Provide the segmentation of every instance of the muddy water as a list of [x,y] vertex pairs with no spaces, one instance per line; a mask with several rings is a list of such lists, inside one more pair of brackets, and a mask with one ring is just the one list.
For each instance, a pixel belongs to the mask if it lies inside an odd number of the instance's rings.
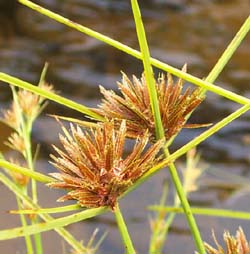
[[[47,80],[53,84],[60,94],[88,106],[93,106],[100,102],[98,88],[100,84],[108,88],[116,89],[116,81],[121,79],[120,70],[130,74],[140,75],[142,68],[141,62],[102,43],[63,26],[21,6],[5,6],[0,2],[1,9],[0,14],[1,29],[0,34],[0,70],[33,83],[38,81],[40,72],[45,61],[50,63]],[[244,20],[249,14],[250,5],[248,0],[221,1],[170,1],[142,1],[142,11],[152,55],[180,69],[184,63],[188,63],[188,71],[202,78],[207,75]],[[129,1],[88,1],[79,0],[65,1],[48,0],[42,1],[47,7],[91,28],[129,45],[134,48],[138,48]],[[214,170],[224,170],[229,173],[234,173],[244,177],[246,183],[250,178],[249,170],[250,160],[250,118],[249,112],[200,145],[199,149],[205,162]],[[121,204],[138,253],[147,253],[150,228],[146,206],[155,203],[159,200],[162,187],[162,179],[168,178],[167,171],[163,171],[124,199]],[[248,210],[250,194],[246,192],[232,192],[240,183],[228,176],[223,182],[219,177],[207,172],[201,180],[201,191],[190,196],[191,202],[196,205]],[[248,36],[218,79],[215,83],[249,98],[250,95],[250,40]],[[79,239],[88,239],[95,228],[99,227],[102,234],[107,228],[109,233],[98,253],[123,253],[121,242],[112,215],[103,215],[94,220],[69,226],[68,229]],[[48,156],[52,151],[50,144],[58,144],[58,125],[43,113],[35,125],[33,135],[34,143],[41,143],[41,152],[36,168],[46,173],[55,170],[47,163]],[[216,122],[237,108],[236,104],[208,92],[207,99],[192,118],[194,122]],[[172,228],[164,253],[193,253],[194,246],[183,216],[177,216]],[[197,217],[204,239],[211,242],[210,233],[212,227],[220,234],[225,228],[235,231],[239,224],[243,226],[249,237],[249,222],[216,219],[218,218]],[[18,217],[7,215],[5,211],[12,208],[15,201],[14,196],[1,184],[0,229],[17,226],[19,222]],[[42,234],[45,244],[45,253],[69,253],[69,248],[54,232]],[[55,206],[55,199],[61,195],[61,191],[51,191],[47,188],[39,185],[39,196],[42,206],[47,207]],[[0,242],[0,253],[25,253],[23,240]],[[199,134],[202,130],[183,130],[171,150],[175,149]],[[77,117],[82,115],[51,102],[45,112]],[[6,108],[10,100],[10,92],[8,86],[1,83],[0,106]],[[8,156],[13,154],[2,144],[10,130],[1,124],[1,149]]]

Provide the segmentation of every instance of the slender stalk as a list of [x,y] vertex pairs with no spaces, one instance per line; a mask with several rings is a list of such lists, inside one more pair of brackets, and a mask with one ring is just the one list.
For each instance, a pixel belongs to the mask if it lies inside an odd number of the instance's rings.
[[[206,78],[205,81],[212,83],[213,83],[222,71],[234,53],[241,43],[245,36],[245,32],[244,32],[246,28],[247,22],[245,22],[237,33],[234,37],[221,56]],[[175,213],[170,213],[167,219],[166,220],[164,227],[165,235],[167,234],[169,228],[173,221],[175,217]],[[174,205],[177,206],[179,205],[179,201],[175,197],[175,200]],[[203,93],[205,93],[207,89],[203,89]]]
[[[11,88],[12,90],[14,103],[16,104],[18,118],[20,123],[19,122],[19,126],[16,131],[18,131],[19,135],[23,138],[24,142],[25,151],[22,154],[24,157],[28,165],[28,167],[30,171],[34,171],[33,161],[32,156],[31,135],[32,125],[32,120],[28,118],[26,120],[24,114],[21,109],[18,97],[16,90],[12,87]],[[43,250],[42,246],[41,235],[37,233],[34,237],[36,250],[36,254],[42,254]],[[37,199],[36,182],[34,179],[31,179],[32,189],[32,194],[34,203],[37,203]],[[35,219],[31,219],[31,224],[35,224],[37,220],[37,218]],[[24,192],[27,193],[27,186],[24,187]]]
[[249,110],[250,110],[250,102],[249,104],[242,107],[231,114],[213,126],[209,129],[205,131],[201,134],[173,153],[169,155],[169,157],[165,159],[152,168],[146,173],[144,175],[139,181],[138,179],[138,184],[140,184],[140,181],[144,181],[153,174],[157,172],[160,169],[167,165],[171,162],[174,161],[181,156],[205,140],[210,136],[211,136],[225,126]]
[[40,182],[47,183],[54,181],[55,179],[46,175],[36,172],[31,171],[30,169],[19,166],[15,164],[9,162],[3,159],[0,159],[0,166],[6,169],[10,170],[14,172],[20,173],[26,176],[30,177],[35,180]]
[[[132,6],[136,27],[139,42],[142,55],[143,64],[144,66],[146,79],[150,96],[150,102],[152,110],[154,117],[156,129],[156,138],[159,139],[165,138],[163,125],[162,124],[157,95],[154,78],[153,76],[153,72],[150,61],[150,55],[146,38],[145,31],[142,20],[139,6],[137,0],[131,0]],[[196,245],[198,252],[202,254],[206,253],[200,233],[197,225],[193,215],[192,214],[191,210],[180,179],[178,175],[177,170],[174,163],[170,163],[169,168],[170,174],[175,187],[182,206],[185,212],[186,218],[188,223]],[[169,152],[167,148],[165,148],[164,151],[166,159],[169,155]]]
[[120,233],[122,237],[123,243],[125,247],[126,251],[127,254],[136,254],[136,252],[134,248],[125,222],[119,207],[119,206],[118,202],[117,204],[114,211],[115,216],[116,220]]
[[228,62],[229,61],[236,50],[240,45],[243,40],[249,31],[250,29],[250,16],[249,16],[236,34],[233,39],[228,46],[214,66],[210,73],[209,74],[206,78],[205,81],[212,83],[213,83],[222,71],[224,67]]
[[144,182],[150,177],[164,167],[168,165],[175,160],[186,153],[193,148],[221,129],[240,116],[249,110],[250,110],[250,102],[249,104],[242,107],[231,114],[213,126],[209,129],[205,131],[201,134],[173,153],[169,155],[169,157],[163,160],[159,163],[146,172],[143,176],[128,189],[122,196],[124,196],[136,188]]
[[45,214],[54,213],[62,213],[72,211],[78,210],[82,209],[82,207],[76,204],[72,205],[64,206],[60,207],[46,208],[38,209],[16,210],[10,210],[9,212],[12,214],[38,214],[47,213]]
[[[246,220],[250,220],[250,212],[238,211],[225,209],[207,208],[196,207],[192,207],[191,209],[194,214],[199,215],[209,216],[218,217],[235,219]],[[161,206],[149,206],[148,209],[151,210],[158,210],[168,212],[180,213],[184,213],[183,209],[181,207]]]
[[[24,127],[23,134],[25,146],[26,148],[25,155],[28,166],[28,167],[31,171],[35,171],[34,169],[34,165],[32,155],[31,135],[32,123],[29,119],[26,124],[25,122],[24,125],[25,125]],[[31,186],[32,194],[32,198],[34,203],[37,203],[38,199],[37,197],[36,182],[33,178],[32,181],[32,188]]]
[[22,237],[27,235],[31,235],[52,230],[55,230],[62,227],[91,218],[95,217],[100,214],[101,214],[109,208],[104,207],[100,207],[98,208],[89,209],[67,216],[66,216],[45,222],[35,224],[24,227],[19,227],[10,229],[2,230],[0,232],[0,240],[4,240],[13,239],[18,237]]
[[[24,122],[23,134],[26,151],[25,150],[27,165],[28,163],[28,168],[32,171],[36,171],[34,170],[34,166],[32,154],[31,133],[32,127],[32,121],[31,119],[27,119],[27,122]],[[42,243],[41,234],[35,234],[34,236],[34,240],[36,248],[36,253],[38,254],[42,254],[43,252],[43,248]],[[36,180],[31,178],[32,201],[36,204],[38,203],[37,191]],[[35,218],[31,220],[32,225],[35,225],[38,221],[38,219],[35,215]]]
[[[26,150],[26,158],[28,166],[31,171],[35,171],[34,169],[34,165],[32,155],[31,135],[32,124],[32,120],[28,120],[25,126],[24,131],[24,136],[23,134]],[[42,234],[36,234],[35,233],[34,238],[36,249],[36,253],[38,254],[42,254],[43,250],[41,235]],[[36,180],[32,179],[31,180],[32,199],[35,204],[39,203],[38,202],[37,191]],[[31,219],[32,224],[35,225],[38,221],[38,217],[37,219],[36,215],[34,219]]]
[[[23,201],[32,209],[42,209],[36,204],[34,204],[32,200],[26,195],[20,191],[20,190],[10,179],[0,172],[0,181],[4,184],[18,197]],[[86,253],[86,248],[71,235],[68,231],[61,227],[54,227],[54,229],[58,234],[62,236],[69,245],[71,245],[74,250],[79,252],[80,253]],[[47,222],[49,222],[55,220],[53,217],[45,213],[46,214],[39,214],[39,216]],[[106,210],[104,209],[103,209],[102,213]]]
[[[18,131],[20,136],[23,137],[25,150],[23,154],[24,157],[27,163],[28,167],[30,171],[34,172],[34,165],[32,155],[31,133],[32,129],[33,119],[30,118],[32,117],[25,117],[24,113],[21,110],[21,109],[18,97],[16,90],[12,88],[13,95],[13,99],[16,105],[18,117],[19,117],[20,125],[17,131]],[[42,254],[43,250],[41,236],[40,234],[35,234],[34,237],[36,249],[36,254]],[[37,194],[36,181],[32,177],[31,181],[32,197],[34,203],[38,202],[37,198]],[[37,222],[37,217],[33,219],[31,219],[31,223],[34,224]]]
[[[11,86],[12,93],[13,97],[13,100],[16,105],[16,116],[22,124],[23,120],[22,113],[20,108],[18,100],[17,95],[15,88]],[[27,251],[28,254],[33,254],[33,247],[32,243],[31,238],[30,236],[25,236],[25,239]],[[19,189],[20,187],[20,191],[21,191],[25,194],[27,194],[27,186],[20,186],[17,182],[16,184]],[[28,225],[26,220],[25,216],[20,216],[21,223],[23,227],[26,227]],[[23,207],[22,202],[22,200],[16,196],[17,203],[18,207],[18,209],[21,209]],[[23,132],[22,125],[21,123],[17,128],[16,130],[21,137],[22,135],[22,130]]]
[[[197,249],[200,254],[202,254],[206,253],[206,252],[200,232],[194,217],[186,195],[184,190],[180,179],[176,168],[174,164],[175,163],[170,163],[169,167],[169,171],[179,198],[180,200],[181,205],[183,208],[188,223],[195,242]],[[165,149],[165,155],[167,159],[169,155],[170,155],[167,149]]]
[[[27,254],[33,254],[33,248],[31,238],[30,236],[25,236],[25,240],[27,252]],[[22,226],[25,227],[28,225],[25,217],[23,214],[20,214],[20,218]],[[18,209],[21,209],[22,208],[22,204],[20,198],[16,196],[17,203]]]
[[[30,1],[26,0],[19,0],[20,3],[46,16],[59,22],[80,32],[88,35],[114,47],[138,59],[142,59],[142,54],[138,51],[109,37],[104,35],[84,26],[79,24],[51,11],[36,4]],[[242,96],[236,94],[220,87],[214,85],[208,82],[193,76],[169,65],[158,60],[154,58],[150,58],[151,64],[156,67],[172,74],[196,85],[202,87],[207,90],[211,91],[229,99],[239,103],[240,104],[246,104],[250,102],[250,100]],[[248,16],[242,26],[240,30],[240,34],[237,38],[237,43],[234,45],[240,44],[250,30],[250,16]],[[1,72],[0,74],[0,80],[1,78]]]
[[132,8],[134,16],[135,23],[136,25],[136,30],[140,47],[145,74],[145,76],[150,98],[150,104],[154,118],[155,123],[156,127],[156,139],[160,139],[164,138],[164,131],[162,123],[160,111],[159,106],[157,93],[155,85],[155,81],[153,72],[152,67],[150,61],[150,54],[146,37],[145,30],[143,24],[139,6],[137,0],[131,0]]
[[101,121],[105,120],[102,117],[94,112],[89,108],[85,106],[68,99],[67,99],[52,92],[50,92],[46,90],[44,90],[37,86],[35,86],[25,81],[19,79],[7,74],[0,72],[0,80],[13,85],[13,86],[22,88],[23,89],[33,92],[35,94],[39,95],[52,101],[54,101],[62,105],[64,105],[70,108],[87,115],[97,120]]
[[[23,131],[23,135],[25,146],[25,156],[28,166],[29,169],[34,172],[34,165],[32,155],[31,135],[32,123],[32,122],[28,120],[25,124],[24,122]],[[34,235],[34,240],[36,248],[36,254],[41,254],[43,253],[43,249],[41,235],[40,233]],[[35,204],[39,203],[38,202],[37,193],[36,181],[35,179],[31,179],[31,183],[32,199]],[[31,220],[32,225],[34,225],[38,222],[38,218],[36,217],[33,219],[32,217]]]

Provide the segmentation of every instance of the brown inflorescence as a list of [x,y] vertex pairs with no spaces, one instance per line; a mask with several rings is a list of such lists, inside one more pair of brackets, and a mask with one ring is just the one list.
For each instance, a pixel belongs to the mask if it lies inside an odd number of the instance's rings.
[[236,236],[232,236],[228,231],[225,231],[223,236],[225,244],[225,248],[222,247],[218,242],[213,231],[213,238],[215,242],[216,246],[215,248],[210,245],[207,243],[205,243],[205,247],[208,253],[211,254],[249,254],[250,252],[250,242],[246,240],[246,237],[241,227],[239,227],[239,228],[236,232]]
[[[133,82],[124,74],[123,75],[122,82],[118,82],[118,85],[121,95],[117,95],[114,91],[100,87],[101,92],[104,96],[102,103],[95,111],[108,119],[115,119],[119,122],[126,118],[127,126],[127,133],[129,137],[134,138],[138,136],[142,136],[145,131],[149,131],[151,141],[155,142],[155,124],[153,114],[150,105],[150,99],[144,74],[140,80],[133,76]],[[160,112],[166,140],[168,140],[175,135],[184,127],[199,127],[203,125],[190,125],[186,124],[187,117],[202,101],[204,99],[199,88],[192,91],[188,87],[183,93],[183,82],[180,78],[175,84],[170,74],[168,74],[166,82],[165,76],[162,74],[155,82],[159,104]]]
[[115,128],[114,121],[108,121],[104,123],[99,123],[95,129],[83,130],[78,126],[71,125],[71,134],[63,128],[65,135],[60,135],[60,140],[64,149],[54,148],[59,156],[51,155],[55,167],[60,170],[60,173],[53,173],[52,175],[57,181],[50,183],[49,187],[67,189],[70,191],[64,196],[57,201],[73,200],[77,200],[79,204],[84,207],[91,208],[104,206],[108,206],[114,209],[117,199],[137,180],[160,160],[158,153],[163,145],[163,140],[157,142],[146,150],[148,135],[147,131],[136,141],[131,153],[124,157],[124,146],[127,130],[124,119],[120,124],[119,129]]

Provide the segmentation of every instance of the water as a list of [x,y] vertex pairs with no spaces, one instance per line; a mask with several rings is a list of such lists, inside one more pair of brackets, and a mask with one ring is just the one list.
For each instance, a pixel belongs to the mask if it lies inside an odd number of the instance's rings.
[[[39,78],[39,74],[45,61],[50,63],[47,80],[53,84],[60,94],[85,105],[93,107],[100,102],[98,84],[107,88],[116,89],[116,82],[121,79],[120,71],[139,76],[143,69],[139,61],[113,48],[68,28],[21,6],[17,6],[15,10],[9,7],[3,12],[4,1],[0,2],[1,9],[0,16],[1,27],[0,34],[0,70],[35,84]],[[152,56],[180,69],[184,63],[188,63],[188,72],[202,78],[207,75],[244,20],[249,14],[249,0],[223,1],[156,1],[142,1],[142,14],[144,19]],[[138,46],[133,19],[128,1],[83,1],[77,0],[67,1],[45,0],[43,4],[73,20],[122,42],[138,50]],[[213,169],[223,169],[230,173],[236,173],[249,179],[250,150],[249,145],[250,132],[249,113],[247,113],[199,146],[204,161]],[[168,178],[166,170],[163,171],[122,200],[121,204],[138,253],[147,253],[150,228],[149,227],[148,212],[144,207],[158,202],[162,188],[162,179]],[[232,188],[236,187],[234,179],[223,180],[208,173],[201,180],[201,191],[190,196],[191,204],[247,210],[249,194],[242,191],[232,195]],[[250,95],[249,83],[250,79],[250,40],[248,35],[216,82],[218,85],[247,97]],[[68,229],[80,239],[87,241],[95,228],[99,227],[102,234],[107,228],[109,233],[98,253],[123,253],[122,244],[111,213],[86,222],[69,226]],[[43,114],[35,124],[33,136],[35,143],[41,143],[41,151],[37,167],[41,171],[46,173],[55,171],[47,162],[52,149],[50,144],[58,144],[59,127],[54,120]],[[207,98],[192,118],[193,122],[206,123],[215,123],[239,107],[234,103],[208,92]],[[178,215],[172,227],[164,253],[193,253],[195,249],[184,218]],[[205,217],[197,217],[204,240],[211,242],[211,227],[220,234],[225,229],[231,229],[233,234],[240,223],[250,238],[249,222],[227,220]],[[0,229],[18,226],[19,217],[6,214],[6,210],[13,209],[14,197],[4,186],[0,185],[2,196]],[[53,232],[43,234],[45,245],[45,253],[69,253],[69,247]],[[39,184],[39,198],[43,207],[52,207],[59,204],[54,201],[61,195],[60,191],[51,190]],[[22,239],[0,242],[1,253],[25,253]],[[54,103],[50,103],[45,113],[50,114],[58,114],[82,118],[80,114]],[[179,147],[199,134],[203,130],[184,130],[177,139],[172,149]],[[7,85],[1,83],[0,106],[6,108],[10,100],[10,92]],[[7,156],[11,152],[2,144],[10,130],[1,124],[1,149]]]

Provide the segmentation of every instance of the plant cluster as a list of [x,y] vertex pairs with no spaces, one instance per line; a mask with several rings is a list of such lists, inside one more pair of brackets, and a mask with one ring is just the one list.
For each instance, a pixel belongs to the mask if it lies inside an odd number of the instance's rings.
[[[249,213],[196,208],[191,207],[187,198],[189,193],[198,189],[197,180],[203,171],[198,164],[199,159],[193,149],[200,143],[250,109],[250,100],[212,84],[250,29],[250,18],[247,19],[216,65],[204,81],[187,73],[185,69],[180,70],[152,58],[148,47],[139,7],[136,0],[131,1],[141,53],[121,43],[90,29],[73,22],[28,0],[19,0],[19,2],[55,20],[113,46],[142,60],[145,69],[140,80],[134,76],[132,80],[122,73],[122,81],[118,83],[121,94],[119,95],[102,87],[100,89],[104,99],[98,108],[92,109],[57,95],[51,85],[47,85],[44,79],[47,67],[43,71],[38,86],[34,86],[26,82],[1,72],[0,79],[12,85],[13,101],[10,109],[4,111],[2,120],[12,128],[13,132],[5,143],[24,158],[24,164],[0,158],[0,165],[6,172],[0,174],[0,179],[17,197],[18,211],[11,211],[19,214],[23,226],[12,229],[0,230],[0,241],[24,236],[28,253],[43,254],[42,242],[40,233],[53,229],[68,242],[72,248],[73,253],[96,253],[104,236],[94,245],[95,231],[88,244],[77,241],[64,227],[68,225],[94,217],[106,212],[112,212],[115,217],[123,242],[127,254],[135,254],[136,251],[119,206],[119,200],[162,168],[167,167],[176,190],[174,207],[165,207],[166,192],[165,188],[159,205],[149,208],[155,211],[155,217],[151,219],[152,236],[150,241],[149,254],[161,254],[169,228],[177,212],[185,213],[198,253],[203,254],[207,252],[213,254],[233,253],[242,254],[249,253],[249,246],[241,227],[235,237],[225,232],[226,250],[222,248],[214,237],[217,249],[203,242],[200,232],[193,214],[214,215],[235,218],[250,218]],[[31,133],[34,122],[46,104],[45,99],[52,100],[83,113],[95,121],[89,122],[58,116],[56,117],[70,121],[70,130],[62,125],[62,132],[59,136],[62,148],[54,146],[55,154],[51,155],[52,163],[59,171],[48,176],[35,171],[36,152],[32,153]],[[240,108],[211,127],[172,154],[167,150],[183,127],[201,127],[205,125],[187,124],[188,117],[204,99],[206,89],[244,105]],[[41,208],[38,203],[36,181],[44,182],[52,188],[66,189],[67,193],[58,201],[76,200],[76,204],[57,208]],[[174,162],[177,158],[187,153],[187,165],[181,181]],[[154,79],[152,65],[179,77],[178,82],[173,81],[171,74],[160,75],[158,79]],[[81,211],[56,219],[48,214],[76,210]],[[124,149],[127,138],[134,139],[134,147],[126,154]],[[187,80],[201,88],[183,90],[183,80]],[[30,198],[27,189],[31,183],[32,194]],[[29,222],[23,214],[30,214]],[[34,234],[34,241],[30,238]]]

